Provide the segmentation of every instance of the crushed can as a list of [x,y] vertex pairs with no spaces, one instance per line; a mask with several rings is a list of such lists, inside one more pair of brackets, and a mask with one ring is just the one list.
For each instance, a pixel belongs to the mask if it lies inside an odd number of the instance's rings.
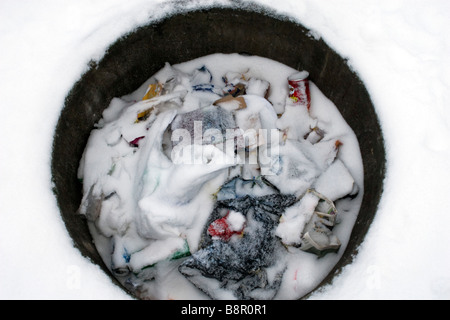
[[306,71],[302,71],[294,74],[288,77],[289,93],[289,98],[293,101],[295,105],[302,105],[307,107],[308,111],[310,110],[311,102],[309,83],[308,76],[309,78],[309,73]]

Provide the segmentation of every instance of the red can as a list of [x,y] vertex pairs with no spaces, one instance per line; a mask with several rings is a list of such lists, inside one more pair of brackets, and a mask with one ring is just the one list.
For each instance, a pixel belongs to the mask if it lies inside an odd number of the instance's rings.
[[294,74],[288,77],[289,91],[289,97],[293,100],[296,105],[302,105],[306,106],[308,110],[310,109],[311,101],[309,83],[308,76],[309,78],[309,73],[306,71],[302,71]]

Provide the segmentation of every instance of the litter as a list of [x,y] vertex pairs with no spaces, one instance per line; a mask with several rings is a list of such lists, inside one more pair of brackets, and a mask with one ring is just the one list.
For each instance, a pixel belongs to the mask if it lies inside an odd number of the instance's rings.
[[[273,194],[269,196],[255,198],[248,196],[219,202],[213,214],[219,216],[221,209],[233,210],[246,216],[246,224],[242,236],[231,242],[230,237],[224,238],[225,232],[218,237],[214,235],[205,241],[204,247],[189,257],[180,265],[179,270],[196,286],[213,298],[217,297],[214,282],[221,285],[221,291],[229,291],[230,295],[238,299],[259,299],[263,298],[270,299],[277,293],[285,267],[281,258],[277,259],[283,250],[273,233],[274,228],[281,212],[288,206],[295,202],[295,197],[287,195]],[[271,282],[266,274],[271,267],[275,267],[278,271],[276,276]]]
[[227,241],[234,235],[242,235],[245,223],[245,219],[242,214],[234,211],[228,211],[226,215],[222,218],[218,219],[211,223],[208,229],[208,233],[211,237],[221,239]]
[[[308,74],[264,60],[270,67],[261,71],[259,58],[234,55],[213,55],[194,62],[173,66],[168,63],[152,77],[141,101],[129,102],[115,98],[97,127],[92,132],[80,163],[78,179],[83,182],[83,196],[78,213],[86,217],[97,248],[112,273],[139,298],[155,298],[162,299],[186,292],[188,297],[207,297],[215,299],[272,299],[291,290],[285,279],[300,279],[302,267],[290,265],[304,256],[321,257],[327,254],[339,254],[344,245],[334,231],[344,225],[351,226],[351,220],[339,210],[339,200],[354,201],[363,193],[358,170],[345,165],[349,150],[359,150],[350,130],[327,119],[323,120],[320,112],[332,107],[308,78]],[[221,65],[214,59],[231,59],[234,63]],[[295,271],[295,277],[284,274]],[[283,110],[274,110],[281,105]]]
[[340,240],[331,232],[336,222],[337,216],[337,210],[333,202],[323,195],[313,189],[309,189],[307,192],[311,193],[320,199],[314,211],[311,219],[306,226],[304,232],[302,239],[301,249],[322,256],[330,252],[337,252],[341,245]]
[[155,84],[150,84],[145,95],[144,96],[142,100],[147,100],[157,96],[161,95],[163,89],[163,85],[161,83],[157,83]]
[[292,75],[288,78],[289,88],[289,97],[293,100],[296,105],[301,105],[306,107],[309,112],[311,105],[311,98],[310,93],[309,82],[308,78],[309,74],[307,71],[302,71]]

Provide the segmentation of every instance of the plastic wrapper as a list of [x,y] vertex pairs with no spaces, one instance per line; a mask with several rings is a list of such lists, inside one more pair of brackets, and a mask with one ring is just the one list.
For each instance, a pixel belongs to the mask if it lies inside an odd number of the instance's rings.
[[[197,64],[185,72],[167,65],[147,83],[151,82],[142,100],[130,105],[116,99],[109,110],[105,111],[106,118],[90,138],[91,147],[83,157],[79,177],[84,179],[83,200],[79,209],[105,244],[101,254],[105,263],[127,288],[143,298],[164,298],[173,296],[179,285],[196,293],[202,291],[213,299],[273,299],[279,290],[287,267],[293,254],[307,255],[301,250],[322,256],[327,253],[339,251],[341,244],[333,232],[338,212],[332,200],[358,192],[351,174],[337,157],[341,143],[327,122],[312,118],[307,108],[298,107],[297,100],[283,96],[286,101],[283,115],[278,118],[272,101],[268,99],[270,89],[283,86],[256,72],[228,72],[220,83],[215,70]],[[144,85],[132,100],[141,100]]]
[[314,253],[321,257],[330,252],[337,252],[341,245],[341,243],[337,236],[332,233],[332,229],[336,223],[337,215],[337,210],[333,202],[323,195],[312,189],[307,191],[319,198],[319,200],[311,219],[306,226],[304,232],[302,239],[301,249],[305,251]]
[[[285,269],[284,261],[280,257],[285,250],[274,234],[274,230],[280,215],[285,208],[293,204],[297,200],[293,195],[272,194],[264,197],[253,197],[247,196],[229,200],[219,201],[211,217],[214,222],[224,209],[238,211],[246,217],[246,225],[242,236],[228,241],[206,235],[203,240],[202,248],[184,261],[179,268],[180,272],[197,287],[213,298],[218,298],[217,294],[223,291],[227,291],[229,295],[237,299],[258,299],[262,297],[269,299],[275,295],[281,283],[281,279]],[[275,276],[269,277],[268,269],[276,270]],[[216,286],[221,286],[221,290],[217,291]]]
[[148,100],[157,96],[161,95],[163,90],[163,85],[160,83],[156,83],[154,84],[150,84],[142,100]]

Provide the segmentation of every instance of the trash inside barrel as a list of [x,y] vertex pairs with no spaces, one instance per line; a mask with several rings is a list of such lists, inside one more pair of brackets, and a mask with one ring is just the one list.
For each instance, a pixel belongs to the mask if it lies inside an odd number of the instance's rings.
[[[294,286],[289,266],[297,265],[296,276],[320,279],[322,268],[333,268],[333,260],[317,259],[328,254],[338,255],[342,242],[334,232],[335,227],[343,234],[350,231],[359,207],[358,197],[363,178],[362,164],[353,162],[361,158],[357,139],[350,127],[338,115],[337,109],[311,81],[299,85],[300,75],[306,75],[267,58],[242,56],[238,54],[214,54],[176,65],[167,64],[146,82],[152,82],[144,93],[141,88],[124,97],[115,97],[90,135],[79,169],[78,179],[82,180],[85,192],[79,212],[87,218],[98,251],[103,253],[104,261],[123,284],[143,299],[157,297],[162,299],[179,298],[180,286],[188,297],[206,295],[213,299],[272,299],[289,291],[281,288]],[[304,274],[298,271],[306,252],[315,257],[318,271]],[[334,202],[346,199],[345,213],[339,212]],[[182,276],[187,282],[176,282],[172,280]],[[260,65],[266,65],[265,72],[261,72]],[[293,90],[292,78],[298,86]],[[281,81],[279,74],[286,74]],[[224,66],[229,68],[224,75]]]
[[[153,25],[137,30],[114,45],[100,62],[77,83],[68,97],[55,134],[52,162],[52,172],[57,200],[70,235],[82,253],[104,268],[116,283],[138,298],[151,299],[214,298],[220,299],[298,299],[331,279],[341,267],[350,262],[376,211],[384,173],[384,153],[382,136],[370,99],[361,82],[340,57],[320,41],[310,38],[301,26],[290,21],[246,10],[228,10],[223,8],[194,12],[161,20],[164,32],[156,33]],[[227,37],[236,25],[236,20],[245,21],[248,31],[256,37],[261,35],[251,28],[265,29],[264,41],[245,41],[245,49]],[[293,98],[288,85],[293,75],[307,70],[309,91],[306,101]],[[180,20],[205,35],[194,48],[179,31]],[[271,38],[283,42],[282,33],[289,34],[290,41],[277,45],[269,55],[267,46],[258,46]],[[227,29],[200,31],[212,17]],[[250,52],[255,55],[212,55],[204,48],[215,48],[215,52]],[[228,258],[225,271],[217,267],[220,249]],[[302,274],[312,264],[318,272]],[[181,44],[177,50],[167,50],[175,42]],[[330,213],[325,206],[330,203],[337,209]],[[245,256],[245,248],[250,249],[252,260]],[[132,57],[128,54],[131,48],[139,48]],[[151,35],[153,42],[141,41]],[[270,56],[276,61],[258,57]]]

